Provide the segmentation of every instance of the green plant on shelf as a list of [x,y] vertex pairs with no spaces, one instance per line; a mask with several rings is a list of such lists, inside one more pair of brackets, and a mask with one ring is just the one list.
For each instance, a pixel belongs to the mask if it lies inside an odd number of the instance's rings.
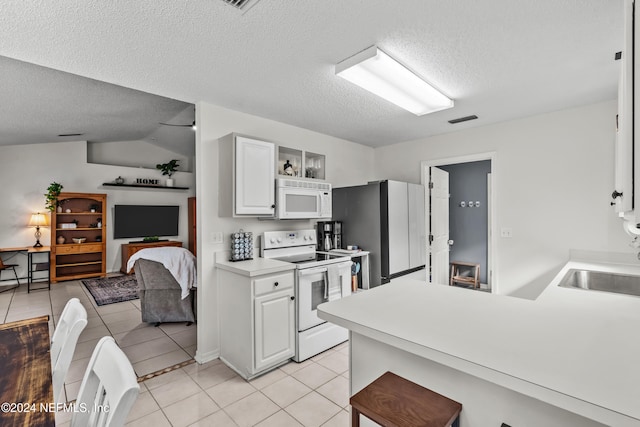
[[145,242],[154,242],[159,241],[159,237],[157,236],[146,236],[148,237],[144,237],[143,240]]
[[156,167],[157,169],[162,171],[162,175],[168,175],[169,179],[177,170],[178,164],[178,160],[174,159],[170,161],[170,162],[162,164],[157,164]]
[[52,182],[47,189],[47,193],[44,194],[46,202],[46,207],[49,211],[54,212],[59,205],[58,198],[63,188],[62,184],[56,182]]

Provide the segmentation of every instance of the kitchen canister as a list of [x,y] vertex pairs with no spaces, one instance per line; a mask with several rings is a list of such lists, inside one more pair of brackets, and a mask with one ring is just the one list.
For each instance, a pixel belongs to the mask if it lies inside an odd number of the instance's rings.
[[241,229],[237,232],[231,233],[231,237],[230,242],[231,242],[230,261],[240,261],[253,259],[253,236],[252,232],[246,232]]

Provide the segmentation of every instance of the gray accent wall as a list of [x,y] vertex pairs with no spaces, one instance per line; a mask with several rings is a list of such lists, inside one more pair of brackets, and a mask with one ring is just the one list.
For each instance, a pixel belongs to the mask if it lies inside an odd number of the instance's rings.
[[[488,230],[488,199],[487,174],[491,172],[491,160],[480,161],[442,166],[439,167],[449,173],[449,188],[450,192],[449,211],[449,238],[455,242],[450,248],[450,261],[457,261],[480,263],[480,279],[482,283],[487,283],[487,252]],[[467,207],[470,201],[474,202],[474,207]],[[480,201],[480,207],[475,207],[476,201]],[[465,201],[465,207],[460,206],[461,201]]]

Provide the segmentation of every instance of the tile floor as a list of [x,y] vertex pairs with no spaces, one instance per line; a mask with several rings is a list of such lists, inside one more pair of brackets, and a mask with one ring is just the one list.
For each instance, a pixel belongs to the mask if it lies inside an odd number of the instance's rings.
[[90,294],[79,281],[68,281],[52,284],[51,291],[41,290],[28,293],[24,284],[18,288],[0,293],[0,323],[9,322],[44,315],[50,315],[50,331],[52,332],[65,305],[70,298],[77,297],[87,310],[88,322],[87,326],[80,336],[66,380],[65,389],[67,400],[75,400],[82,379],[95,345],[102,336],[112,335],[131,361],[137,375],[142,376],[192,359],[196,350],[196,324],[187,327],[186,322],[162,324],[158,327],[142,322],[141,317],[139,300],[135,300],[98,307]]
[[[302,363],[291,362],[251,381],[245,381],[218,359],[202,365],[195,363],[140,383],[141,392],[127,420],[127,426],[141,427],[186,426],[259,426],[263,427],[312,426],[349,426],[348,344],[344,343]],[[195,325],[188,327],[183,323],[168,324],[155,328],[140,321],[139,301],[132,301],[98,307],[86,289],[77,280],[54,284],[51,291],[26,292],[26,286],[0,294],[0,323],[49,314],[51,331],[68,299],[78,297],[88,311],[88,325],[80,337],[65,385],[67,400],[75,399],[85,369],[95,345],[102,336],[111,334],[128,356],[139,376],[191,359],[195,352],[196,330]],[[68,426],[71,414],[62,412],[56,415],[57,426]]]
[[245,381],[218,359],[203,365],[193,364],[141,383],[141,393],[128,418],[127,425],[132,427],[197,426],[249,426],[272,427],[303,426],[346,427],[350,425],[349,405],[348,348],[346,342],[302,363],[291,362],[251,381]]

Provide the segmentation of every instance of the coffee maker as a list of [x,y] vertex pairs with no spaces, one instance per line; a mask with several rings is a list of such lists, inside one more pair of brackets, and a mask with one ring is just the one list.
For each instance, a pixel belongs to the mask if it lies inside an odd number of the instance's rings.
[[320,221],[316,223],[317,237],[317,251],[328,251],[332,249],[342,249],[342,221]]

